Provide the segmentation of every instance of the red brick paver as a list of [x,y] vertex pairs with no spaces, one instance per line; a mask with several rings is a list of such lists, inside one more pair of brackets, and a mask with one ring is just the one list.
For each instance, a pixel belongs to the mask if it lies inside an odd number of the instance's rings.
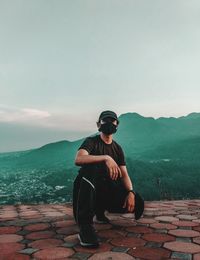
[[127,233],[127,232],[120,230],[112,230],[108,229],[110,230],[102,230],[98,232],[99,237],[110,238],[116,237],[114,238],[120,237],[120,238],[126,235]]
[[112,252],[106,252],[102,253],[97,253],[93,255],[93,256],[88,259],[91,260],[106,260],[110,259],[119,260],[134,260],[135,258],[129,255],[124,253]]
[[113,248],[112,247],[109,243],[101,243],[101,246],[100,247],[96,249],[90,248],[86,248],[82,247],[79,245],[75,246],[74,249],[79,252],[91,253],[95,254],[93,253],[105,252],[109,251]]
[[182,220],[194,220],[198,218],[196,216],[188,215],[181,214],[176,216],[178,217],[178,218]]
[[148,241],[158,242],[159,244],[159,242],[163,243],[161,242],[173,241],[175,240],[174,236],[171,236],[167,234],[151,233],[153,234],[145,234],[141,237],[145,240]]
[[143,240],[144,239],[133,237],[125,237],[121,238],[115,238],[111,240],[111,244],[116,246],[123,247],[127,247],[131,248],[137,246],[142,246],[147,242]]
[[41,223],[37,224],[27,225],[25,228],[25,229],[31,231],[39,231],[44,230],[49,228],[49,224]]
[[173,251],[183,252],[186,253],[196,253],[200,252],[200,246],[196,244],[192,243],[183,242],[179,241],[176,241],[172,242],[168,242],[164,244],[164,247]]
[[177,221],[180,219],[170,216],[157,216],[159,217],[155,217],[155,219],[161,221],[166,222],[170,222]]
[[200,232],[200,225],[196,227],[192,227],[194,228],[192,229]]
[[36,241],[35,241],[29,244],[29,247],[40,249],[41,249],[47,248],[54,247],[58,246],[64,243],[63,242],[62,240],[54,239],[41,239]]
[[138,221],[137,219],[137,223],[147,224],[151,224],[156,222],[157,221],[153,218],[147,218],[143,217],[144,218],[140,218]]
[[150,259],[154,260],[161,259],[183,259],[200,260],[200,200],[192,200],[156,201],[153,202],[145,201],[145,209],[142,217],[136,221],[133,214],[114,214],[106,213],[110,220],[110,224],[94,224],[98,236],[100,240],[100,247],[95,249],[81,247],[77,236],[79,229],[73,218],[72,204],[18,205],[4,205],[0,206],[0,260],[27,260],[50,259],[89,259],[94,260],[103,259],[137,259],[146,260]]
[[[166,230],[176,229],[177,227],[177,226],[172,224],[166,223],[160,223],[156,222],[158,223],[154,223],[150,225],[150,227],[158,229],[168,229]],[[174,223],[173,221],[172,223]]]
[[75,221],[73,220],[64,220],[62,221],[58,221],[51,224],[54,226],[60,228],[67,227],[71,227],[69,226],[75,225]]
[[23,249],[25,246],[24,244],[16,243],[0,243],[0,254],[4,254],[2,255],[9,253],[7,252],[11,253],[14,253],[18,251]]
[[142,233],[142,234],[145,233],[152,233],[153,231],[154,230],[150,228],[145,226],[141,226],[137,225],[139,226],[135,226],[127,228],[126,227],[126,231],[130,232],[139,233],[139,234]]
[[176,221],[171,223],[176,226],[179,226],[188,227],[186,226],[190,227],[199,226],[199,224],[192,221],[183,221],[179,220],[181,221]]
[[8,253],[4,255],[1,255],[0,253],[1,258],[0,259],[3,260],[30,260],[30,256],[18,253]]
[[171,230],[170,229],[169,234],[175,235],[173,236],[184,237],[195,237],[200,236],[200,233],[196,231],[192,230],[177,229],[175,230]]
[[55,247],[53,248],[43,249],[33,254],[33,255],[35,258],[36,259],[54,259],[64,259],[74,254],[74,251],[72,249],[60,247]]
[[[193,222],[200,223],[200,219],[194,219]],[[199,212],[200,214],[200,211]]]
[[77,233],[79,230],[77,226],[78,225],[72,225],[74,226],[65,227],[57,229],[57,233],[62,234],[69,235]]
[[34,240],[39,239],[50,238],[54,236],[55,234],[54,232],[50,231],[39,231],[37,232],[33,232],[27,235],[26,238],[27,239],[32,239]]
[[196,244],[200,244],[200,236],[198,237],[193,238],[193,242],[198,243]]
[[10,226],[8,227],[0,227],[0,235],[7,234],[14,234],[22,229],[21,228],[21,227]]
[[4,235],[0,235],[0,243],[6,243],[17,242],[23,239],[23,237],[19,235],[13,234],[6,234]]
[[169,257],[170,255],[170,251],[162,248],[154,248],[142,247],[138,247],[135,249],[131,249],[129,252],[129,254],[135,257],[142,258],[142,259],[157,260],[165,259]]

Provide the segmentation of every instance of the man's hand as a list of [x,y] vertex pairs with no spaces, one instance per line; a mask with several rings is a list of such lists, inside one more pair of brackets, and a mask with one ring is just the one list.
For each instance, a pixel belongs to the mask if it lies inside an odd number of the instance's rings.
[[123,208],[127,208],[128,212],[133,212],[133,211],[135,207],[135,194],[134,194],[131,192],[129,192],[126,198],[124,203]]
[[119,176],[121,179],[122,175],[121,171],[119,167],[112,157],[108,156],[107,156],[105,161],[106,165],[108,168],[110,177],[112,180],[116,180]]

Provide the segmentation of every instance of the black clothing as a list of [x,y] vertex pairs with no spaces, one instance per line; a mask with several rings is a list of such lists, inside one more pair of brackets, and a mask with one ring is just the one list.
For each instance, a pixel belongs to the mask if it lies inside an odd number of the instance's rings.
[[108,118],[112,118],[116,120],[117,120],[118,124],[119,122],[119,120],[116,113],[112,111],[108,110],[107,110],[105,111],[104,111],[100,114],[98,122],[100,122],[100,120],[103,120]]
[[[75,220],[79,224],[89,224],[93,223],[93,218],[95,214],[100,215],[106,210],[110,212],[126,213],[127,209],[123,207],[124,202],[127,195],[127,191],[124,186],[120,177],[116,180],[112,180],[109,175],[107,167],[104,162],[100,163],[95,163],[85,164],[80,168],[79,173],[74,182],[73,197],[73,211]],[[118,165],[126,165],[123,151],[121,147],[118,143],[113,140],[111,144],[106,144],[101,138],[99,134],[95,136],[86,138],[85,140],[78,149],[83,149],[87,150],[90,155],[108,155],[112,157]]]
[[119,179],[115,181],[107,177],[102,177],[99,173],[95,171],[95,167],[86,173],[79,173],[74,182],[73,197],[73,211],[74,217],[78,225],[85,224],[92,224],[94,215],[101,215],[106,210],[111,213],[128,213],[127,209],[123,207],[124,202],[127,195],[127,191],[122,183]]
[[[115,124],[111,121],[108,120],[111,118],[106,119],[106,122],[102,123],[101,124],[100,129],[99,127],[99,131],[107,135],[113,134],[116,133],[117,129],[117,125]],[[112,121],[112,118],[111,119]]]
[[105,154],[109,155],[115,160],[118,165],[126,165],[123,151],[121,147],[116,141],[112,140],[112,143],[110,144],[105,143],[101,138],[101,136],[100,135],[96,135],[92,137],[87,137],[78,149],[83,149],[87,150],[90,155],[105,155]]
[[84,224],[79,226],[80,230],[80,232],[78,236],[79,240],[80,240],[80,244],[85,247],[94,248],[98,247],[99,245],[98,238],[94,228],[91,224]]
[[[112,140],[112,144],[107,144],[101,139],[100,135],[98,135],[91,137],[87,137],[78,149],[83,149],[87,150],[90,155],[108,155],[112,157],[118,165],[118,166],[122,165],[126,165],[124,154],[124,153],[121,147],[116,141]],[[95,163],[95,164],[96,171],[100,172],[104,175],[108,170],[105,164],[105,162],[100,162],[102,163]],[[93,169],[94,165],[94,164],[86,164],[81,167],[81,168],[79,172],[85,172],[91,168],[92,167]]]

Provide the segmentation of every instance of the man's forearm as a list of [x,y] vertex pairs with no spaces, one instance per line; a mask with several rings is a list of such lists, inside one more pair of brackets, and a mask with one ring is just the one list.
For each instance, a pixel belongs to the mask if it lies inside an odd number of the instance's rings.
[[129,175],[124,175],[126,176],[122,177],[122,180],[126,189],[128,190],[126,191],[130,190],[134,189],[133,188],[132,182],[131,181]]
[[106,155],[80,155],[82,156],[78,156],[75,160],[75,164],[78,166],[85,164],[94,163],[105,162],[108,158],[108,156]]

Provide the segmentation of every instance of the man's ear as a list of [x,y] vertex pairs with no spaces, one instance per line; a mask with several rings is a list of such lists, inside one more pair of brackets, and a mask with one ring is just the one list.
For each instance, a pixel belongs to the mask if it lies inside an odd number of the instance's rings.
[[97,126],[98,130],[99,129],[101,125],[100,122],[96,122]]

